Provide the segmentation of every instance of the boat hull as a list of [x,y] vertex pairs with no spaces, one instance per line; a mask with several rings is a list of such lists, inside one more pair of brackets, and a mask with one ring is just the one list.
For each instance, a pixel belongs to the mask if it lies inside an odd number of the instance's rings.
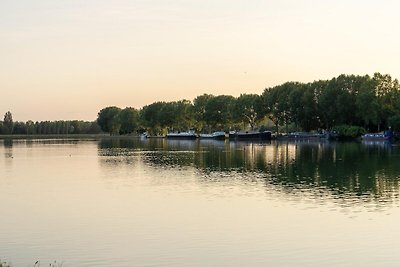
[[315,133],[301,132],[297,132],[293,133],[290,133],[286,135],[279,136],[278,135],[277,140],[313,140],[328,139],[328,135],[326,134]]
[[200,139],[204,139],[221,140],[225,140],[226,136],[225,137],[225,132],[216,132],[212,134],[200,134],[199,137]]
[[362,140],[365,141],[390,141],[391,139],[392,138],[388,136],[374,135],[364,135],[363,137],[362,135]]
[[168,133],[166,136],[167,139],[176,139],[189,140],[193,140],[197,138],[197,135],[195,133],[189,132],[181,132],[179,133]]
[[270,131],[265,131],[263,132],[259,132],[251,133],[245,132],[247,133],[239,133],[241,132],[235,133],[230,133],[229,138],[231,139],[229,140],[244,141],[264,141],[271,140],[272,134]]

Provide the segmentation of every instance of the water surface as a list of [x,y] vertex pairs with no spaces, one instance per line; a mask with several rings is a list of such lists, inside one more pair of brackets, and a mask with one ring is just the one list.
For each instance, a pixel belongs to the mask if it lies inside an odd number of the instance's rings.
[[102,266],[106,267],[139,266],[397,266],[400,256],[397,252],[400,242],[398,224],[400,217],[399,199],[400,147],[382,143],[340,143],[318,142],[284,143],[241,143],[214,141],[182,141],[126,139],[78,140],[56,140],[0,140],[0,258],[11,260],[14,266],[32,266],[37,259],[45,266],[52,261],[64,261],[64,266]]

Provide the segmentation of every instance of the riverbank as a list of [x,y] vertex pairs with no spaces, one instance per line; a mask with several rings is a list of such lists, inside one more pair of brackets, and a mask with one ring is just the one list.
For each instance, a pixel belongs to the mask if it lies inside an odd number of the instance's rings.
[[92,139],[117,138],[119,139],[124,138],[140,137],[136,135],[114,135],[110,136],[109,134],[51,134],[45,135],[0,135],[0,140],[9,139]]

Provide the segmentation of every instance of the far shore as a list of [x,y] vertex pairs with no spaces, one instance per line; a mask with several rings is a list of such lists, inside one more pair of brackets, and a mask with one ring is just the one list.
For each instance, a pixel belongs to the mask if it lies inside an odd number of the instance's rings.
[[36,134],[32,135],[24,134],[26,135],[0,135],[0,140],[9,139],[94,139],[115,138],[139,138],[139,136],[137,135],[120,135],[98,134],[46,134],[40,135]]

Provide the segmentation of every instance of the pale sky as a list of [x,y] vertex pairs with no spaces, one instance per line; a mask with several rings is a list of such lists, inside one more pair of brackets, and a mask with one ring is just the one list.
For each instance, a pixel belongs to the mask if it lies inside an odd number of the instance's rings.
[[138,108],[156,101],[191,100],[202,93],[238,95],[242,93],[260,93],[267,87],[277,85],[287,81],[309,82],[321,79],[329,79],[340,74],[371,74],[375,72],[388,73],[400,79],[400,1],[380,0],[225,0],[0,0],[0,121],[7,110],[11,110],[15,121],[72,119],[95,120],[99,109],[113,105],[123,107],[130,106]]

